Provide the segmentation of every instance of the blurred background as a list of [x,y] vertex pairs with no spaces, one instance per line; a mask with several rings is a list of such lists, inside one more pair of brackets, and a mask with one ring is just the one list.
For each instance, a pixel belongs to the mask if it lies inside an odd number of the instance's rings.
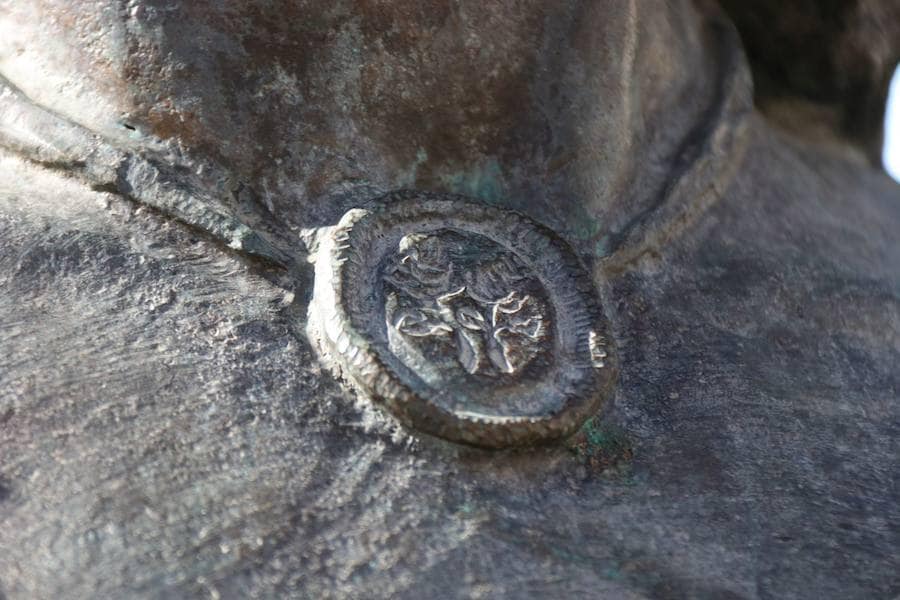
[[896,180],[900,183],[900,65],[894,73],[891,83],[885,119],[885,141],[883,155],[883,159],[886,171]]

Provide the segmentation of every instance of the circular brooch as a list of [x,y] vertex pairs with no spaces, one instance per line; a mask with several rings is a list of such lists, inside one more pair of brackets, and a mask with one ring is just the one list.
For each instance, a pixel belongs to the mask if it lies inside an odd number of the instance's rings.
[[569,246],[550,230],[517,213],[473,203],[461,197],[418,192],[396,192],[380,199],[380,209],[351,209],[321,242],[316,259],[314,292],[309,320],[321,349],[366,396],[385,407],[406,426],[451,441],[492,448],[531,444],[568,436],[600,409],[612,388],[616,373],[607,322],[590,278]]

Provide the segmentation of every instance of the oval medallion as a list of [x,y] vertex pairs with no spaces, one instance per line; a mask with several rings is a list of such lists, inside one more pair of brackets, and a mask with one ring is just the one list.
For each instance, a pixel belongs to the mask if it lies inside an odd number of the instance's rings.
[[616,377],[607,323],[589,277],[570,248],[550,230],[517,213],[475,204],[461,197],[417,192],[398,192],[382,197],[380,209],[351,209],[321,243],[316,260],[315,288],[309,320],[324,352],[364,394],[385,407],[406,426],[456,442],[495,448],[535,443],[567,436],[600,409]]

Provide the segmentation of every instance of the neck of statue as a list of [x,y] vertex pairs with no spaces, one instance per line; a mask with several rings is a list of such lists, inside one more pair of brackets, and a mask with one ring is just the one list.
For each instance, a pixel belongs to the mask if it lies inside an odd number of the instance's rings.
[[[112,11],[87,12],[61,0],[41,3],[41,11],[13,9],[0,26],[0,72],[30,100],[121,148],[150,152],[229,184],[238,205],[246,199],[275,228],[292,231],[333,224],[343,212],[391,189],[410,188],[460,194],[527,213],[563,234],[588,261],[616,269],[676,232],[672,223],[704,201],[711,180],[727,177],[742,117],[750,109],[749,77],[736,35],[715,6],[684,0],[651,4],[631,1],[527,3],[515,11],[488,3],[400,3],[376,10],[357,7],[266,9],[253,2],[185,2],[164,11],[139,2],[128,14]],[[34,39],[53,39],[53,44],[35,44]]]

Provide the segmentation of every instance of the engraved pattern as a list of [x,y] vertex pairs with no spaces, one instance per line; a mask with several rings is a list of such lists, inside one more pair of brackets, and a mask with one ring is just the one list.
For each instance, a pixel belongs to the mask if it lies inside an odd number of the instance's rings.
[[548,310],[544,299],[527,291],[539,289],[539,285],[523,263],[515,255],[476,237],[449,233],[425,235],[417,234],[405,236],[400,243],[400,253],[388,264],[384,278],[392,292],[387,299],[388,324],[404,335],[413,338],[437,338],[432,346],[443,348],[450,344],[455,345],[457,360],[467,373],[493,376],[516,373],[527,364],[544,348],[548,329]]
[[589,346],[592,365],[596,368],[603,368],[608,354],[605,348],[605,340],[597,332],[592,330],[589,334]]
[[402,190],[380,198],[372,209],[352,209],[322,241],[316,259],[315,284],[307,326],[323,357],[365,396],[391,412],[400,422],[419,431],[461,443],[494,448],[531,444],[570,435],[605,404],[616,381],[617,361],[606,320],[589,276],[567,244],[551,231],[520,214],[469,202],[463,197]]

